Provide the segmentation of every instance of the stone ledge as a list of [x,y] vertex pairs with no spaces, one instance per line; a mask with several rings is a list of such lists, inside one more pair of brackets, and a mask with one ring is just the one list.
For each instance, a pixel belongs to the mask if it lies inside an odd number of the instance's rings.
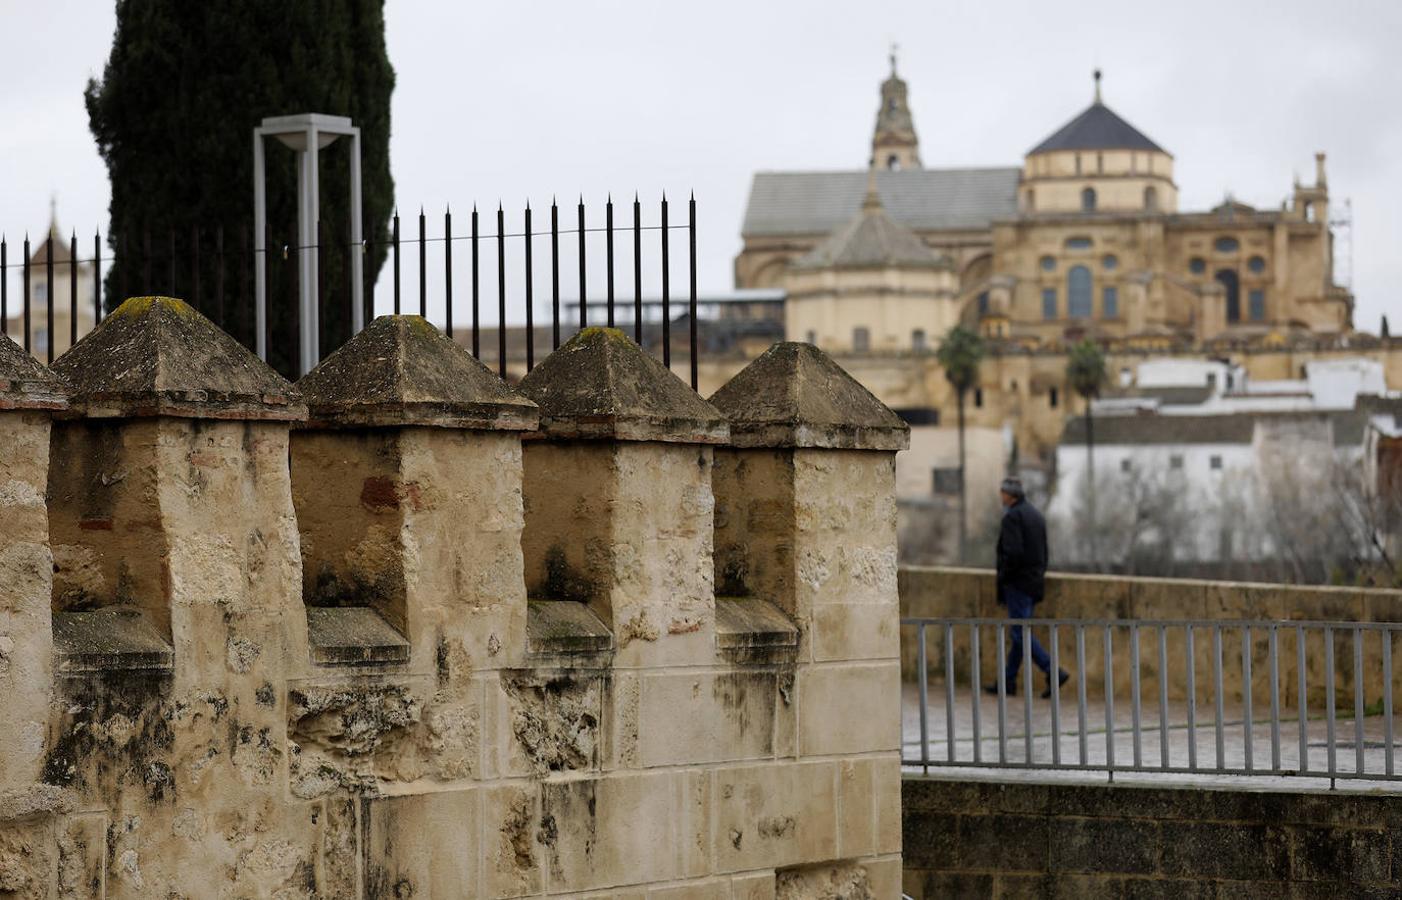
[[170,671],[174,666],[174,653],[172,647],[140,610],[124,607],[108,607],[103,609],[75,612],[58,612],[53,614],[53,631],[57,670],[61,674],[104,671],[152,670]]
[[716,597],[716,645],[722,656],[734,662],[754,663],[791,661],[796,655],[799,635],[798,628],[782,610],[770,601],[751,597]]
[[611,631],[586,604],[577,601],[532,599],[528,601],[527,636],[527,654],[533,656],[584,655],[607,653],[613,650],[613,637]]
[[308,634],[312,663],[325,666],[373,666],[403,664],[409,661],[410,643],[375,610],[367,607],[307,607]]

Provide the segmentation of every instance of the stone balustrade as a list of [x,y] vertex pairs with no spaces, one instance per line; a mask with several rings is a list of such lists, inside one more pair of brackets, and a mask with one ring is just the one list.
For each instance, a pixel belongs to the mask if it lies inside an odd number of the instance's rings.
[[617,330],[585,329],[512,389],[419,317],[381,317],[292,386],[180,300],[133,298],[48,370],[0,339],[0,552],[10,589],[0,617],[0,895],[24,897],[513,897],[552,894],[621,897],[897,897],[900,884],[899,677],[893,457],[907,439],[901,422],[813,347],[777,344],[707,403]]

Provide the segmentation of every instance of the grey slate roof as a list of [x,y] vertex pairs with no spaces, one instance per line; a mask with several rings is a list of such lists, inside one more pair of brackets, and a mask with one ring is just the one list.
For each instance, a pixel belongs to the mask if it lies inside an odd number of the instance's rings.
[[1080,114],[1033,149],[1029,154],[1066,150],[1123,149],[1166,152],[1154,142],[1098,100]]
[[[1326,417],[1332,422],[1334,447],[1356,447],[1362,443],[1368,415],[1354,409],[1322,413],[1251,413],[1194,416],[1162,415],[1096,416],[1094,427],[1096,445],[1215,444],[1251,444],[1257,421],[1285,420]],[[1085,416],[1078,416],[1067,420],[1061,444],[1081,446],[1086,442]]]
[[910,229],[894,221],[882,207],[878,196],[870,193],[863,204],[862,210],[845,225],[835,231],[795,263],[797,268],[860,267],[868,266],[933,267],[947,265],[948,261],[936,254]]
[[[893,220],[916,231],[987,228],[992,220],[1017,214],[1017,189],[1022,169],[1015,167],[955,169],[915,169],[877,172],[876,181],[882,205]],[[758,172],[754,177],[741,233],[744,237],[804,234],[828,234],[850,221],[861,207],[866,190],[868,170],[817,172]]]

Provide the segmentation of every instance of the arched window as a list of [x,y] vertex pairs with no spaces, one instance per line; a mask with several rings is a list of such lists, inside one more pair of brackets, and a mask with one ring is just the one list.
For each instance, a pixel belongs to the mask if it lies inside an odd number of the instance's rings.
[[870,332],[868,328],[859,326],[853,329],[852,346],[854,352],[862,353],[869,352],[870,348]]
[[1144,208],[1149,211],[1158,211],[1158,197],[1156,188],[1153,186],[1149,186],[1144,189]]
[[887,168],[894,171],[900,169],[900,161],[897,154],[892,154],[888,156],[887,164]]
[[1068,316],[1072,318],[1090,318],[1092,314],[1092,280],[1090,271],[1086,266],[1078,265],[1073,267],[1068,271],[1067,280]]
[[1082,210],[1088,212],[1095,211],[1097,199],[1095,190],[1090,187],[1085,187],[1081,193],[1081,202]]
[[1035,197],[1033,189],[1030,188],[1026,191],[1025,198],[1026,211],[1035,211]]
[[1213,277],[1224,287],[1226,294],[1226,319],[1228,323],[1236,323],[1241,321],[1241,314],[1239,290],[1239,279],[1237,274],[1234,270],[1224,269],[1217,272]]

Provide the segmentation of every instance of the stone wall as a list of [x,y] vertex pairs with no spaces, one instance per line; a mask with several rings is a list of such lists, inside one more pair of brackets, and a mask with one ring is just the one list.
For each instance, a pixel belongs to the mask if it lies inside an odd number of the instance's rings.
[[[1241,622],[1290,621],[1402,622],[1402,591],[1393,590],[1048,573],[1045,600],[1035,609],[1038,617],[1105,621],[1158,620],[1217,620],[1223,622],[1223,685],[1227,697],[1240,697],[1243,683]],[[996,603],[996,573],[980,569],[904,566],[898,572],[901,618],[1004,618],[1005,610]],[[1354,682],[1352,633],[1341,629],[1334,632],[1336,697],[1342,708],[1352,709]],[[1251,628],[1252,691],[1258,709],[1268,709],[1269,629]],[[1298,693],[1296,632],[1288,627],[1279,630],[1278,643],[1282,704],[1293,707]],[[1306,633],[1308,703],[1316,705],[1325,701],[1324,638],[1320,631]],[[1166,631],[1170,699],[1186,697],[1186,639],[1181,628]],[[1377,703],[1383,696],[1380,633],[1365,634],[1365,703]],[[1157,697],[1159,672],[1156,633],[1141,628],[1141,690],[1144,697]],[[1200,630],[1194,646],[1199,701],[1213,699],[1211,631]],[[1098,692],[1104,684],[1103,644],[1098,630],[1087,633],[1085,678]],[[1115,628],[1114,683],[1122,694],[1130,683],[1127,627]],[[968,683],[971,673],[970,628],[956,627],[953,644],[957,683]],[[996,634],[987,627],[980,632],[980,666],[985,684],[996,678]],[[902,626],[902,679],[914,680],[918,671],[915,628]],[[927,630],[928,662],[932,681],[941,677],[945,667],[943,634]],[[1073,669],[1074,636],[1068,628],[1059,631],[1061,665]],[[1394,669],[1394,691],[1402,690],[1402,666]],[[1393,653],[1402,652],[1402,643],[1393,637]],[[1047,633],[1040,631],[1038,639],[1048,644]]]
[[904,891],[917,900],[949,898],[1075,897],[1084,900],[1102,898],[1325,897],[1394,897],[1402,893],[1402,847],[1395,833],[1402,822],[1402,803],[1395,797],[1337,791],[1321,793],[1065,784],[962,782],[910,777],[903,784]]
[[48,372],[0,338],[0,557],[10,588],[0,613],[0,898],[370,897],[897,898],[900,878],[898,661],[893,456],[907,438],[901,422],[813,348],[777,344],[708,404],[615,330],[589,329],[553,354],[514,391],[420,318],[383,316],[293,387],[180,300],[129,300]]

